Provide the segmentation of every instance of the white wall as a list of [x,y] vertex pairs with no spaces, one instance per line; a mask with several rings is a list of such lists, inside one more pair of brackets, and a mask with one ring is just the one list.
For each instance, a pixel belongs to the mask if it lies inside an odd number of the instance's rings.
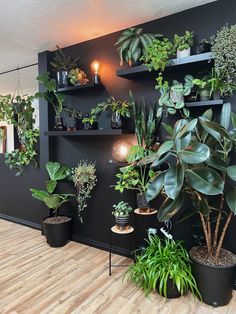
[[[37,65],[32,67],[31,67],[17,71],[11,72],[6,74],[0,75],[0,94],[3,95],[11,94],[13,96],[25,94],[31,95],[36,93],[38,90],[38,82],[36,78],[38,74],[38,69]],[[14,131],[12,125],[8,125],[4,122],[0,122],[0,126],[5,125],[7,126],[7,152],[13,151],[14,147]],[[36,121],[35,126],[37,129],[39,126],[39,109],[38,100],[34,100],[33,104],[35,108],[35,117]],[[18,85],[18,77],[19,80],[20,89]]]

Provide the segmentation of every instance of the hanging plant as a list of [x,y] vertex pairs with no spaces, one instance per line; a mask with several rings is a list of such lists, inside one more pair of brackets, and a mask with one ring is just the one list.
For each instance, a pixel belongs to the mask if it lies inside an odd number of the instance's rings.
[[214,55],[215,65],[215,70],[219,77],[223,80],[225,84],[225,88],[224,93],[225,94],[231,95],[233,90],[236,88],[236,25],[228,26],[229,25],[224,26],[218,31],[216,35],[211,38],[213,44],[211,50]]

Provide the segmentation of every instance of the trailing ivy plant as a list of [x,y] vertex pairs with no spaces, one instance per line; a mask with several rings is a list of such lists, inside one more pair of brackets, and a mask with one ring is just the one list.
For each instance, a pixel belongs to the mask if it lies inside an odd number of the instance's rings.
[[[169,139],[160,146],[156,153],[143,159],[140,164],[150,164],[151,169],[160,165],[167,161],[169,168],[164,171],[158,170],[155,174],[152,181],[147,188],[146,197],[149,202],[161,193],[165,199],[160,208],[158,214],[159,221],[164,221],[174,216],[182,207],[185,196],[192,199],[193,212],[188,209],[186,212],[186,216],[196,213],[199,215],[206,241],[206,258],[210,263],[214,264],[218,262],[223,242],[227,229],[232,218],[236,213],[236,187],[230,187],[226,186],[226,182],[229,178],[236,182],[236,165],[231,162],[232,154],[236,148],[236,114],[231,112],[231,105],[228,103],[223,105],[220,119],[220,123],[212,121],[212,109],[207,110],[202,116],[189,121],[185,119],[178,120],[173,128],[169,125],[166,129],[169,133]],[[215,206],[209,205],[208,198],[214,195]],[[217,215],[215,225],[211,224],[211,217]],[[231,121],[234,129],[230,130],[230,123]],[[221,219],[225,216],[225,220]]]
[[14,98],[10,95],[0,96],[0,120],[12,124],[16,128],[20,144],[20,148],[14,150],[5,154],[5,163],[12,169],[17,169],[16,176],[18,176],[22,174],[25,166],[27,166],[32,163],[37,166],[36,156],[37,156],[36,148],[39,136],[39,130],[33,128],[35,121],[34,116],[33,118],[34,110],[32,102],[35,96],[19,96],[19,95]]
[[216,35],[211,38],[212,44],[211,50],[214,55],[215,68],[216,72],[221,79],[225,82],[224,94],[231,95],[231,90],[230,86],[235,85],[236,81],[236,24],[231,26],[225,25],[218,31]]

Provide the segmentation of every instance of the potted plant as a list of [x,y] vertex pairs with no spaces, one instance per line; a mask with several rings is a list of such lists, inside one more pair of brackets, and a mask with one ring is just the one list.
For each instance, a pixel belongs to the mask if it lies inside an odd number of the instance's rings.
[[184,35],[182,36],[180,36],[176,34],[174,36],[174,47],[177,52],[177,58],[181,58],[190,56],[191,52],[191,47],[192,47],[194,43],[193,36],[194,36],[193,32],[186,30]]
[[126,30],[122,32],[121,36],[115,44],[115,46],[118,46],[118,50],[120,58],[120,64],[122,66],[125,60],[130,66],[139,63],[141,57],[144,53],[145,48],[151,44],[154,39],[158,37],[162,37],[162,35],[158,34],[143,33],[143,29],[134,27],[132,28],[126,29]]
[[144,290],[146,296],[148,296],[151,291],[155,290],[162,296],[166,298],[177,298],[184,294],[189,290],[196,296],[201,297],[197,287],[197,285],[191,271],[191,262],[188,254],[181,241],[175,241],[167,238],[161,239],[156,235],[149,234],[146,241],[147,245],[145,248],[137,252],[135,263],[129,267],[126,276],[128,279],[139,287]]
[[[193,210],[185,210],[187,217],[194,213],[199,215],[206,243],[203,247],[194,247],[190,252],[193,263],[193,272],[200,292],[205,303],[215,306],[227,305],[232,296],[234,270],[236,263],[236,257],[230,252],[222,248],[224,237],[230,222],[236,211],[235,199],[236,195],[236,188],[226,184],[229,180],[236,181],[236,166],[231,162],[232,155],[236,147],[235,143],[236,135],[235,131],[236,123],[236,114],[232,113],[230,104],[224,104],[221,111],[220,123],[212,122],[212,109],[207,110],[201,117],[188,121],[183,119],[176,122],[174,129],[169,125],[168,129],[170,138],[162,144],[154,155],[146,159],[146,163],[154,167],[168,161],[169,167],[166,171],[159,171],[154,175],[154,179],[147,188],[146,197],[148,202],[161,193],[165,199],[158,212],[158,217],[161,222],[174,216],[183,207],[184,197],[191,198]],[[230,121],[232,121],[233,129],[229,131]],[[174,164],[172,155],[176,158]]]
[[207,39],[203,39],[198,43],[196,44],[194,48],[196,49],[194,49],[196,53],[196,54],[207,53],[207,52],[211,52],[211,46],[212,46],[210,41],[206,40]]
[[68,85],[68,74],[71,70],[76,68],[79,57],[75,59],[74,60],[71,56],[67,56],[59,46],[57,44],[57,50],[54,52],[53,61],[50,62],[51,65],[56,72],[57,82],[57,86],[60,88],[67,87]]
[[[99,103],[91,110],[90,115],[90,123],[93,124],[93,122],[97,120],[98,116],[103,112],[110,110],[112,112],[111,119],[111,128],[114,129],[122,129],[126,127],[125,118],[129,118],[130,116],[130,105],[125,99],[124,101],[118,100],[113,97],[110,97],[104,102]],[[83,121],[84,123],[88,120],[84,119]]]
[[68,168],[60,165],[58,162],[47,162],[46,167],[50,180],[45,183],[46,190],[40,190],[32,188],[30,190],[32,193],[32,197],[41,201],[50,209],[53,211],[54,216],[44,218],[43,223],[43,228],[48,244],[53,247],[60,247],[65,245],[69,239],[71,232],[71,226],[72,218],[64,216],[59,216],[58,211],[62,204],[68,202],[69,198],[75,195],[71,194],[62,194],[54,193],[59,181],[64,180],[67,176]]
[[197,92],[199,95],[200,102],[201,101],[206,101],[210,100],[210,94],[211,84],[209,80],[209,75],[205,76],[201,79],[194,79],[193,82],[194,85],[198,86],[198,88]]
[[82,160],[78,163],[77,167],[72,168],[71,171],[70,175],[75,187],[76,187],[77,193],[76,192],[77,197],[78,209],[78,216],[82,224],[83,222],[82,212],[83,212],[87,206],[87,199],[91,198],[91,193],[95,186],[97,181],[95,163]]
[[61,113],[63,125],[66,126],[68,132],[69,131],[76,131],[77,129],[79,118],[81,121],[82,115],[83,114],[79,111],[74,110],[76,109],[63,108],[62,113]]
[[56,89],[56,82],[54,79],[50,79],[50,74],[49,72],[45,72],[37,77],[36,79],[45,87],[46,91],[44,92],[40,92],[36,93],[36,96],[40,98],[41,97],[46,99],[53,107],[55,114],[55,119],[54,130],[58,131],[62,131],[64,129],[63,126],[61,119],[61,114],[63,107],[63,102],[65,101],[65,97],[63,93],[58,93]]
[[236,55],[235,43],[236,33],[236,24],[231,26],[225,25],[217,32],[216,36],[212,36],[211,40],[212,44],[211,50],[214,56],[214,62],[215,70],[217,74],[225,84],[224,95],[232,95],[232,91],[231,87],[234,86],[233,90],[235,90],[236,76],[236,61],[235,63]]
[[163,79],[162,72],[164,71],[169,59],[174,53],[174,49],[173,45],[169,39],[167,38],[164,38],[160,39],[156,39],[150,44],[145,48],[143,56],[141,57],[141,61],[144,61],[144,63],[147,67],[149,71],[158,71],[158,77],[156,78],[157,84],[155,88],[158,89],[162,87],[163,83]]
[[129,219],[130,219],[129,215],[132,211],[133,209],[127,202],[121,201],[117,204],[113,205],[114,211],[113,209],[112,215],[114,215],[116,224],[117,227],[121,230],[127,229],[129,224]]
[[75,86],[87,84],[89,81],[86,76],[85,72],[78,68],[74,68],[69,71],[68,77],[72,85],[76,85]]
[[159,99],[159,106],[160,106],[158,110],[157,115],[160,116],[162,115],[163,111],[165,111],[170,114],[175,114],[178,110],[182,116],[185,117],[189,117],[190,113],[188,109],[185,106],[185,101],[184,97],[188,96],[191,93],[193,85],[194,85],[193,81],[193,77],[190,75],[186,75],[184,79],[184,84],[179,82],[175,79],[171,87],[166,82],[160,90],[161,95]]
[[98,129],[98,123],[97,118],[96,116],[91,114],[87,112],[86,112],[82,114],[82,126],[83,130],[94,130]]

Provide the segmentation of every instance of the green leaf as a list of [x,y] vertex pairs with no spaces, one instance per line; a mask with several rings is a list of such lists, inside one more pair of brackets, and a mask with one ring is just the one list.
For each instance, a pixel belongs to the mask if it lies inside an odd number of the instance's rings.
[[231,104],[229,103],[225,103],[222,107],[222,109],[220,119],[220,124],[227,130],[229,128],[231,116]]
[[33,188],[29,190],[32,192],[32,197],[41,201],[44,201],[45,198],[49,196],[49,195],[46,191],[35,189],[34,190]]
[[212,167],[222,171],[226,172],[227,165],[222,159],[217,156],[214,156],[210,155],[209,160],[208,158],[205,162]]
[[67,167],[61,166],[60,163],[56,162],[49,162],[46,164],[46,168],[48,172],[50,179],[54,181],[62,180],[66,178],[67,172]]
[[210,150],[208,146],[204,144],[200,143],[197,143],[190,146],[185,147],[185,149],[179,152],[178,155],[181,160],[189,164],[196,164],[204,162],[205,160],[209,158],[210,154]]
[[231,121],[234,128],[236,128],[236,115],[233,111],[231,114]]
[[224,183],[220,175],[214,170],[207,167],[200,167],[202,168],[197,168],[189,170],[188,168],[185,172],[185,173],[187,177],[189,184],[196,190],[204,194],[209,195],[217,195],[223,193]]
[[152,200],[158,196],[162,189],[164,181],[165,173],[165,172],[158,174],[157,176],[149,185],[146,192],[146,198],[147,202],[151,201]]
[[170,198],[167,198],[161,206],[159,211],[158,212],[158,218],[160,222],[162,222],[171,218],[177,213],[182,206],[184,198],[182,193],[179,193],[178,197],[174,200]]
[[170,158],[171,154],[170,152],[166,154],[160,159],[155,159],[157,160],[153,161],[150,167],[152,168],[161,166],[162,164]]
[[162,123],[163,126],[167,133],[171,136],[173,135],[173,128],[171,127],[172,126],[165,123]]
[[215,122],[210,121],[203,117],[199,117],[199,120],[203,128],[214,138],[220,143],[221,143],[221,138],[224,137],[228,138],[229,139],[230,137],[226,130],[219,124]]
[[182,187],[184,179],[184,170],[182,165],[180,164],[176,165],[174,165],[170,167],[167,171],[165,175],[164,184],[165,191],[169,198],[174,199],[176,198],[180,191]]
[[232,188],[227,190],[225,195],[226,201],[229,207],[234,214],[235,216],[236,212],[236,188]]
[[57,181],[50,180],[46,182],[46,186],[47,192],[51,194],[52,193],[53,193],[57,185]]
[[192,120],[183,126],[177,134],[176,137],[177,139],[181,139],[183,138],[195,129],[197,122],[197,118],[196,118]]
[[165,142],[159,147],[159,148],[156,153],[157,157],[159,158],[163,155],[168,152],[172,149],[174,145],[174,141],[170,140],[169,140]]
[[232,165],[232,166],[227,167],[227,173],[228,175],[232,180],[236,181],[236,165]]

